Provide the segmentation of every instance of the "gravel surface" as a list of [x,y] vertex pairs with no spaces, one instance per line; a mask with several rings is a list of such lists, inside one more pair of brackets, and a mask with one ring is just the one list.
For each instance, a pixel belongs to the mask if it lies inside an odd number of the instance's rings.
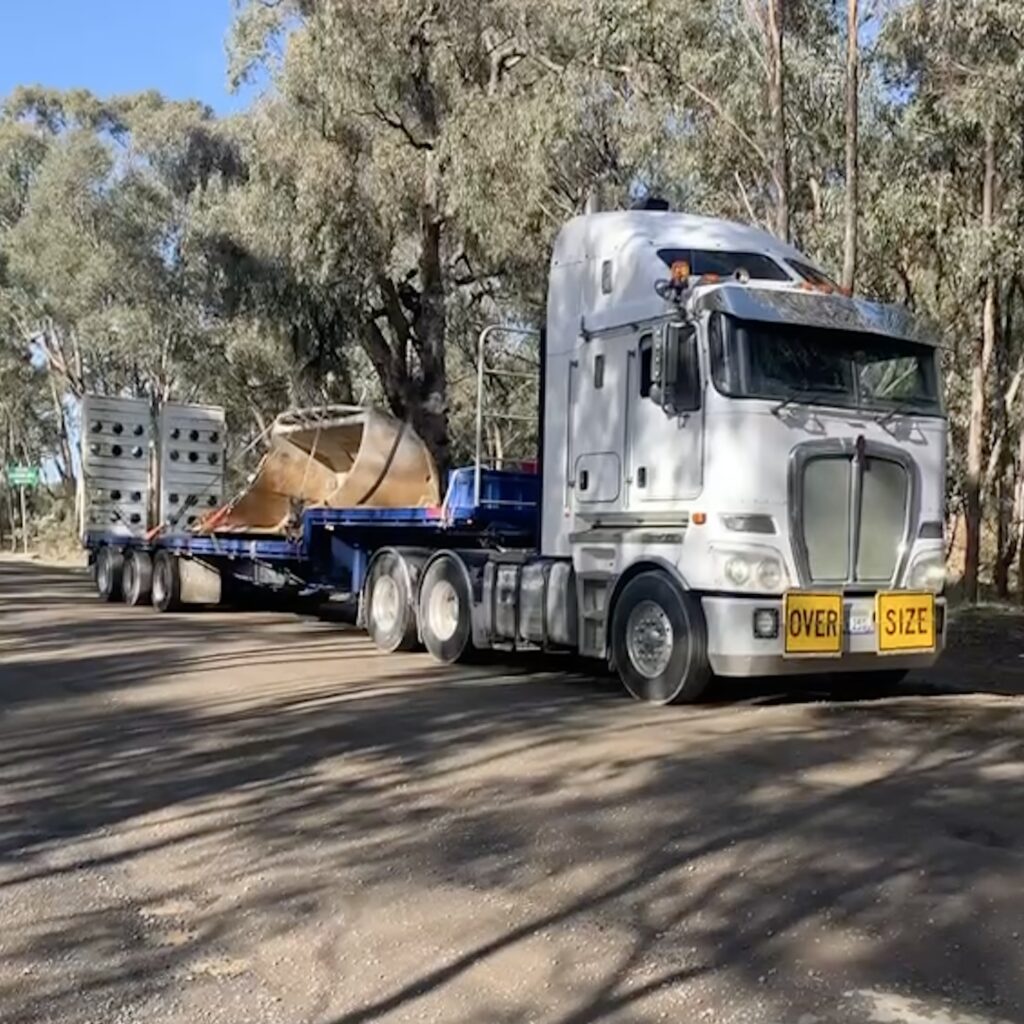
[[449,671],[418,655],[381,656],[345,625],[276,613],[197,613],[168,616],[96,602],[83,572],[0,560],[0,1022],[231,1024],[410,1022],[581,1024],[592,1021],[776,1024],[989,1024],[1024,1021],[1024,715],[1024,622],[1016,615],[986,611],[960,620],[953,650],[935,673],[888,693],[859,684],[734,683],[697,708],[650,709],[621,698],[614,681],[558,659],[520,659]]

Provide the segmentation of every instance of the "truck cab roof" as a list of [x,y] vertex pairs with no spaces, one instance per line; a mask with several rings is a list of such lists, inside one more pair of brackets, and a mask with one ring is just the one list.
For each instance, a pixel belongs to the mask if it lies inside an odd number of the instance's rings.
[[[569,221],[558,234],[552,256],[552,286],[548,304],[569,323],[581,324],[587,331],[600,331],[664,316],[672,307],[655,292],[656,283],[667,278],[674,262],[687,261],[694,279],[689,299],[691,311],[717,310],[748,319],[788,322],[881,334],[935,344],[931,333],[903,307],[818,291],[816,286],[836,287],[835,282],[802,251],[761,229],[726,220],[657,210],[627,210],[582,215]],[[748,283],[739,283],[735,277],[741,270]],[[700,280],[705,275],[714,282]]]
[[731,221],[688,214],[656,211],[613,211],[579,216],[567,222],[556,239],[552,259],[553,266],[590,260],[604,260],[639,249],[650,252],[692,250],[714,253],[748,253],[768,257],[792,280],[798,281],[806,279],[788,260],[804,264],[823,276],[827,276],[801,251],[763,230]]

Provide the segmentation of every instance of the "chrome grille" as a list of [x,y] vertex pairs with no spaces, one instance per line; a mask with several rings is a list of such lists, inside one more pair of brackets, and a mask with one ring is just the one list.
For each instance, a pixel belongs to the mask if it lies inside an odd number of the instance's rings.
[[862,438],[810,443],[795,450],[790,477],[790,514],[795,557],[803,585],[897,584],[907,551],[916,495],[915,464],[904,451],[889,446],[866,444]]

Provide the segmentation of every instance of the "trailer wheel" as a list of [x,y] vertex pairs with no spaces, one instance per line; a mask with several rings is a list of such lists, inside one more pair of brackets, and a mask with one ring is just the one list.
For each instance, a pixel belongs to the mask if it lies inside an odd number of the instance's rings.
[[152,605],[159,612],[175,611],[181,608],[181,584],[179,558],[166,551],[159,551],[156,556],[153,564],[152,585]]
[[123,591],[125,603],[131,606],[137,606],[145,604],[150,599],[153,579],[153,563],[149,554],[142,551],[131,551],[125,558],[123,573]]
[[424,644],[434,658],[446,664],[469,660],[475,652],[472,642],[472,595],[465,567],[451,555],[445,555],[430,563],[422,579],[419,593],[418,616],[420,630]]
[[124,558],[121,550],[107,546],[100,548],[96,556],[95,569],[95,581],[98,594],[101,600],[110,603],[118,601],[121,597],[122,593]]
[[416,650],[418,642],[409,568],[400,555],[393,551],[385,551],[376,557],[371,566],[365,586],[366,618],[366,629],[376,647],[385,653]]
[[712,680],[707,651],[706,627],[699,604],[664,574],[657,572],[644,572],[627,582],[616,602],[612,615],[611,646],[614,665],[627,691],[636,699],[655,704],[685,703],[697,701]]

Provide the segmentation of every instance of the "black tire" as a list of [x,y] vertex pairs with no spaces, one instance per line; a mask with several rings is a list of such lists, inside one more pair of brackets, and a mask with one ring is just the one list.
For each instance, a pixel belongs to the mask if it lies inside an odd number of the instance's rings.
[[415,650],[419,645],[409,566],[397,552],[385,551],[376,557],[371,565],[364,588],[366,631],[378,649],[386,653]]
[[178,557],[165,551],[157,552],[153,565],[152,584],[152,605],[158,612],[169,612],[178,610],[182,607],[180,596],[180,570]]
[[122,595],[124,557],[121,550],[104,545],[97,553],[95,565],[95,580],[97,592],[102,601],[112,603],[120,600]]
[[298,615],[316,617],[319,613],[324,603],[325,597],[319,593],[307,595],[293,595],[287,603],[291,611]]
[[695,702],[703,695],[712,678],[708,657],[706,625],[699,603],[665,574],[653,571],[643,573],[628,581],[616,601],[612,616],[611,633],[612,661],[625,688],[635,699],[658,705]]
[[472,595],[466,567],[455,556],[445,555],[431,562],[423,576],[419,587],[418,618],[421,636],[427,651],[438,661],[448,664],[471,660],[476,653],[472,640]]
[[130,606],[140,606],[149,602],[151,595],[153,572],[153,563],[149,554],[142,551],[130,551],[125,559],[123,574],[123,591],[125,603]]

